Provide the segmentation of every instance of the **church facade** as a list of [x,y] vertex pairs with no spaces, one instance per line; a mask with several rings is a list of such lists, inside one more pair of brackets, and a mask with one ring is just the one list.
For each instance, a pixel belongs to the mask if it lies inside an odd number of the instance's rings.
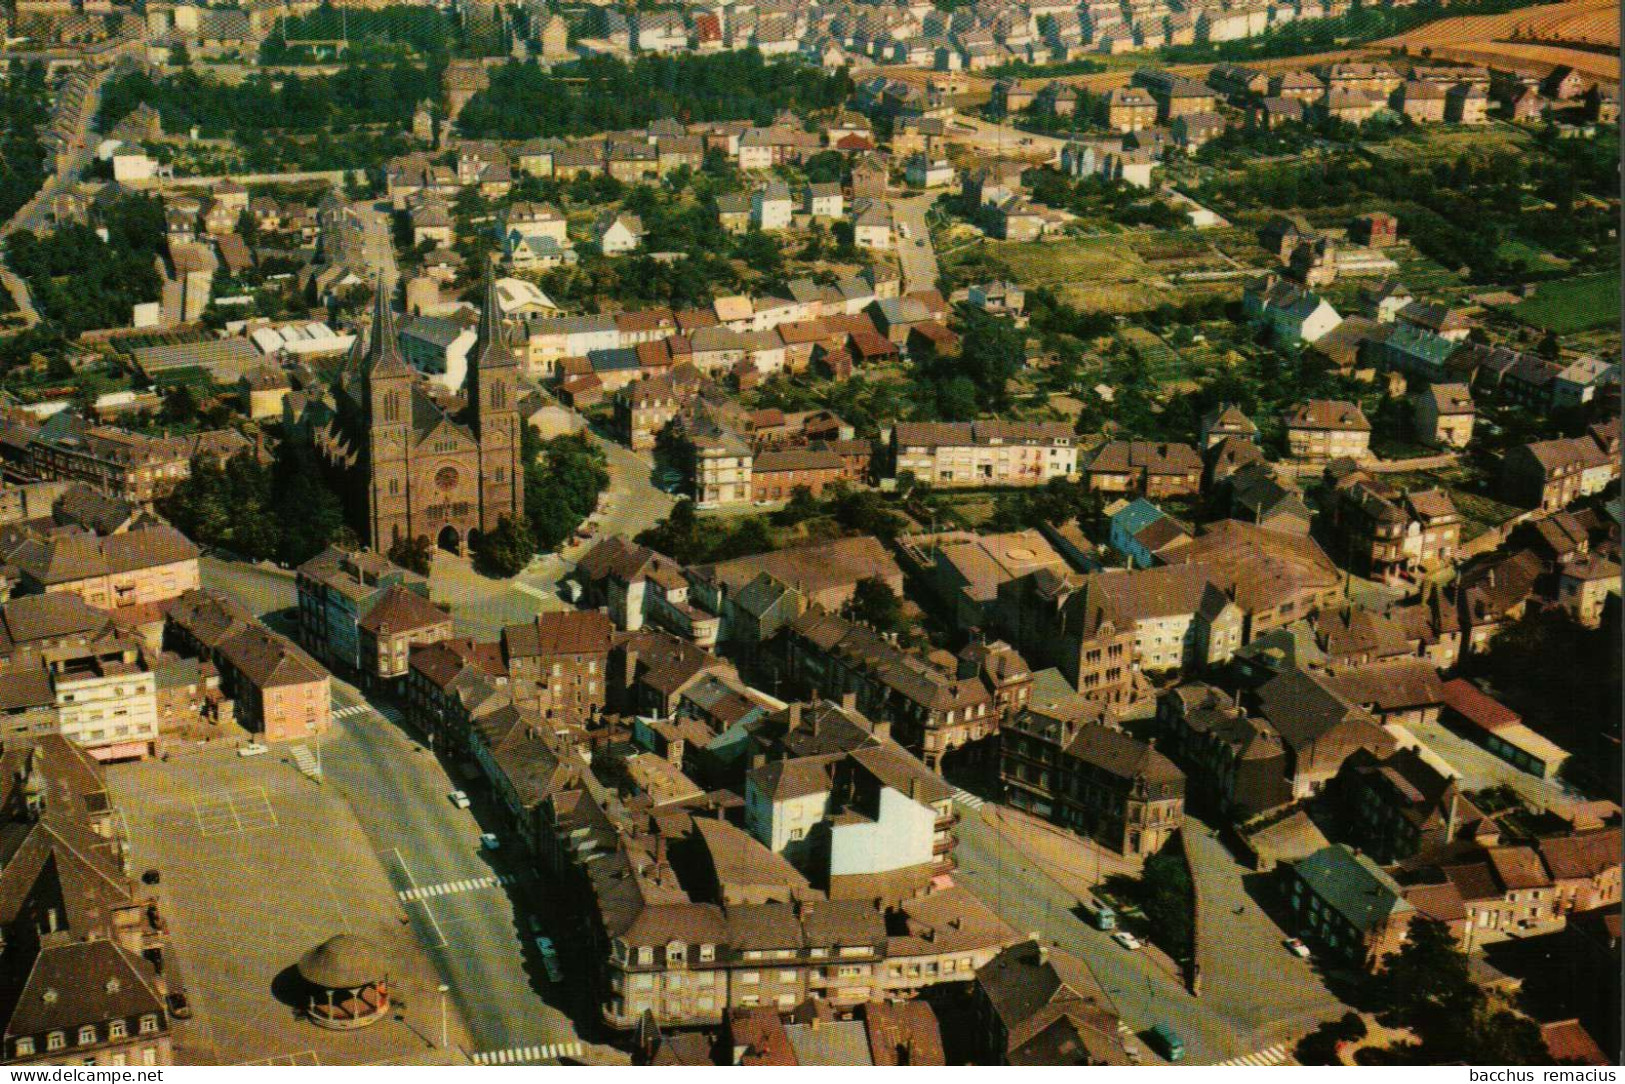
[[494,287],[488,281],[475,346],[460,400],[448,405],[436,399],[400,353],[387,289],[379,288],[368,333],[360,339],[335,390],[334,413],[314,436],[324,459],[340,473],[355,524],[369,545],[385,553],[403,539],[425,538],[442,549],[466,555],[481,534],[495,529],[503,518],[520,518],[523,498],[517,362],[504,333]]

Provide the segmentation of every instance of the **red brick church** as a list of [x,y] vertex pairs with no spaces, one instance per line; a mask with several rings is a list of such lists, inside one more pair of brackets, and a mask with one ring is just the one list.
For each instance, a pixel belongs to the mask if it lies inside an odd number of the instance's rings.
[[335,411],[315,435],[318,451],[342,474],[358,529],[369,544],[385,553],[401,539],[422,537],[445,550],[466,555],[481,532],[493,530],[504,517],[517,519],[522,513],[523,490],[516,359],[505,336],[494,286],[488,281],[475,346],[461,397],[448,403],[437,401],[400,353],[389,291],[379,286],[369,331],[360,337],[335,389]]

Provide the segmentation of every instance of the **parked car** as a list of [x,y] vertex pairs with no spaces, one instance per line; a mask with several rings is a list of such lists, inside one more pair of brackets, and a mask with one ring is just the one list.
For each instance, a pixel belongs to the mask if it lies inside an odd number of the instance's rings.
[[549,981],[555,983],[561,982],[563,976],[556,948],[551,938],[544,936],[540,936],[535,939],[535,943],[542,960],[543,965]]
[[1311,953],[1307,945],[1299,938],[1293,937],[1285,940],[1284,944],[1290,952],[1299,957],[1305,959],[1310,959]]
[[1095,903],[1089,910],[1091,919],[1098,930],[1109,931],[1116,929],[1116,915],[1113,909],[1102,903]]
[[1125,930],[1117,930],[1111,935],[1113,940],[1125,949],[1133,951],[1143,947],[1143,943],[1133,934]]
[[458,790],[453,792],[449,795],[449,799],[456,808],[462,809],[466,809],[470,808],[470,800],[465,791]]
[[1179,1036],[1168,1024],[1159,1023],[1150,1028],[1150,1035],[1160,1049],[1167,1060],[1172,1062],[1182,1060],[1185,1054],[1185,1047]]
[[480,835],[480,842],[483,848],[490,851],[494,851],[500,849],[500,839],[493,833],[487,832]]
[[257,742],[251,742],[246,744],[239,746],[237,750],[237,755],[244,758],[264,755],[269,752],[268,746]]

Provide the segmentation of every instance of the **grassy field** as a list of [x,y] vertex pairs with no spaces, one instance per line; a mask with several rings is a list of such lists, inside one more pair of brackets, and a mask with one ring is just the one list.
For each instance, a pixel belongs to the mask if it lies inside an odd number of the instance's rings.
[[1618,270],[1608,273],[1584,276],[1541,284],[1536,295],[1521,302],[1512,309],[1513,314],[1526,323],[1561,334],[1581,331],[1617,324],[1621,315],[1620,298],[1621,280]]
[[1527,130],[1508,124],[1497,122],[1481,126],[1433,125],[1418,128],[1391,140],[1385,145],[1368,145],[1368,150],[1384,146],[1389,154],[1414,162],[1454,161],[1463,154],[1473,157],[1488,157],[1499,153],[1518,154],[1525,152],[1533,138]]
[[1177,284],[1168,276],[1195,271],[1232,269],[1205,242],[1157,231],[1136,231],[1120,235],[1050,240],[1029,243],[989,242],[966,251],[966,259],[972,254],[1026,287],[1050,286],[1061,300],[1087,311],[1130,313],[1213,294],[1240,296],[1241,282],[1224,280],[1208,283]]

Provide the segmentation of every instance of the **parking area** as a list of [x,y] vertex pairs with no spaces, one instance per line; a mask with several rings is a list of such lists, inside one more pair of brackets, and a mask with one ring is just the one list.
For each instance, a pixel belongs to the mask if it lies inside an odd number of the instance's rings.
[[[108,781],[128,829],[133,872],[158,871],[160,900],[194,1015],[177,1029],[177,1061],[182,1064],[322,1065],[462,1061],[471,1045],[454,1003],[448,1009],[451,1055],[440,1049],[440,977],[417,939],[396,888],[345,799],[299,773],[284,750],[249,760],[222,749],[182,757],[111,767]],[[365,936],[378,946],[387,964],[397,1011],[362,1032],[338,1033],[320,1030],[302,1018],[295,964],[304,952],[339,932]]]
[[191,802],[200,835],[204,837],[220,836],[234,833],[278,828],[278,823],[263,786],[231,792],[224,792],[193,798]]

